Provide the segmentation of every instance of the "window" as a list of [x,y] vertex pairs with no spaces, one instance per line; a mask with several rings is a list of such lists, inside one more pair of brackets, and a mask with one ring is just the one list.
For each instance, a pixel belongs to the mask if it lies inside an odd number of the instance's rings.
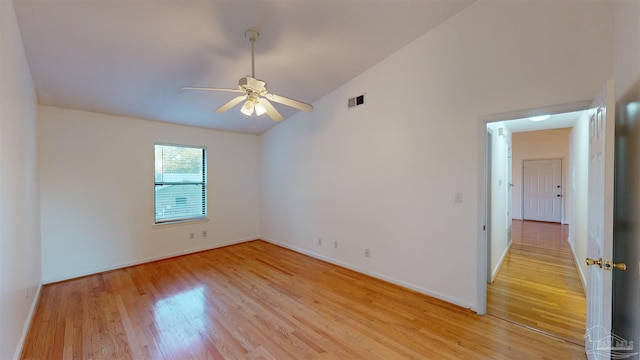
[[201,147],[174,145],[155,144],[155,224],[189,220],[205,219],[207,214],[206,187],[207,183],[206,174],[206,148]]

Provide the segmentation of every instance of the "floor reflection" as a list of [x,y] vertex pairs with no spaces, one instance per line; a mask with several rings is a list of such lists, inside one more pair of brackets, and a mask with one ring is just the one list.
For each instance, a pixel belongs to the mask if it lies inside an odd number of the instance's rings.
[[193,344],[200,342],[203,336],[206,336],[208,328],[208,318],[206,314],[204,287],[203,286],[179,293],[158,301],[154,304],[154,314],[155,324],[160,334],[164,339],[167,344],[172,344],[173,349],[187,348]]

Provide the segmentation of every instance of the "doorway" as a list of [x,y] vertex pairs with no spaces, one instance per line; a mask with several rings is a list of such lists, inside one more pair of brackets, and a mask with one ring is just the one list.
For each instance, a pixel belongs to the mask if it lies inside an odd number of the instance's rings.
[[[509,181],[506,174],[495,177],[495,172],[486,171],[494,176],[491,184],[486,184],[486,188],[506,194],[502,199],[506,199],[512,187],[516,190],[513,195],[513,203],[506,206],[497,218],[506,219],[503,224],[495,224],[496,215],[495,208],[501,206],[504,200],[495,203],[496,194],[485,195],[485,218],[492,217],[486,230],[493,239],[497,231],[510,240],[503,249],[499,243],[497,249],[493,247],[491,239],[487,238],[487,262],[494,273],[485,286],[488,314],[582,345],[583,341],[585,308],[582,281],[584,277],[576,268],[575,261],[576,255],[569,241],[569,225],[563,224],[571,217],[564,214],[563,197],[571,192],[566,182],[570,177],[568,156],[543,155],[526,158],[516,154],[515,142],[513,146],[514,173],[514,185]],[[517,119],[520,123],[511,128],[511,121],[494,119],[486,121],[486,125],[498,126],[496,141],[505,141],[503,158],[511,158],[509,142],[515,133],[537,130],[547,130],[570,126],[556,126],[550,122],[529,130],[521,130],[529,121],[520,114],[509,119]],[[531,211],[522,211],[525,200],[523,196],[525,185],[532,189],[546,183],[553,184],[547,193],[538,192],[536,200],[527,190],[527,205],[529,210],[537,205],[540,209],[535,212],[559,217],[541,219],[557,223],[534,222],[525,219],[532,218]],[[524,180],[524,166],[534,164],[535,179]],[[552,313],[556,308],[578,308],[577,314]],[[558,161],[529,163],[522,160],[557,160]],[[557,274],[561,270],[567,270],[570,280]],[[496,154],[492,154],[492,163],[485,159],[486,167],[495,162]],[[547,170],[560,170],[559,175],[547,174]],[[539,149],[546,149],[543,141],[534,146]],[[543,289],[543,292],[530,292],[532,288]],[[500,188],[500,179],[508,185]],[[509,212],[513,207],[513,224]],[[582,104],[582,111],[589,106]],[[563,179],[563,170],[567,177]],[[556,284],[561,287],[553,289]],[[568,324],[563,330],[563,324]]]

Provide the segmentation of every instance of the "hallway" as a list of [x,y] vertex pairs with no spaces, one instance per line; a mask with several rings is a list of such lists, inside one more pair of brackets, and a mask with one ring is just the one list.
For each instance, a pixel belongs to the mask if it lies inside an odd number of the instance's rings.
[[584,292],[567,239],[569,229],[567,225],[530,221],[513,221],[512,234],[513,243],[505,259],[494,283],[487,286],[487,314],[535,329],[580,345],[584,344],[584,335],[586,304]]

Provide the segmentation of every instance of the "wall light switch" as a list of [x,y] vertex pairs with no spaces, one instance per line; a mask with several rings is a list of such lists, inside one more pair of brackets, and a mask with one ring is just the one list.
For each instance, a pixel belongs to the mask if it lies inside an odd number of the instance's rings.
[[464,202],[462,200],[462,193],[458,192],[455,193],[455,198],[454,202],[456,203],[460,203]]

